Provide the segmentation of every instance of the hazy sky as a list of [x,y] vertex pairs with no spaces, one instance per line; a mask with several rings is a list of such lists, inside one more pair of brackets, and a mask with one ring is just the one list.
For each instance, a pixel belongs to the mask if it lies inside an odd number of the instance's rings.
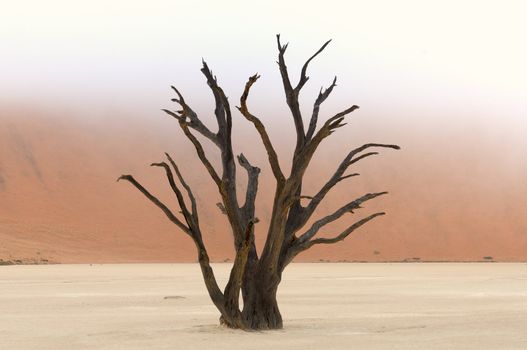
[[467,110],[473,115],[475,103],[480,117],[499,114],[500,118],[522,121],[526,111],[527,47],[524,43],[527,31],[526,4],[522,1],[285,1],[120,1],[29,1],[4,2],[0,16],[0,49],[2,102],[25,101],[54,105],[58,102],[79,107],[111,105],[135,109],[156,110],[167,101],[169,84],[177,84],[198,102],[209,97],[199,70],[201,56],[208,61],[231,97],[237,98],[248,75],[257,71],[262,74],[260,85],[267,98],[280,98],[274,34],[281,33],[284,41],[292,42],[286,55],[294,77],[298,74],[294,69],[329,37],[334,40],[324,55],[312,65],[310,93],[314,96],[320,86],[329,84],[333,75],[339,75],[339,90],[334,101],[398,109],[402,104],[405,114],[425,109],[444,109],[444,115]]
[[283,42],[290,42],[286,57],[292,79],[297,80],[301,64],[327,39],[334,39],[327,50],[312,63],[308,73],[311,78],[301,94],[301,102],[307,113],[321,86],[328,86],[334,75],[338,75],[338,86],[323,108],[324,117],[353,104],[361,105],[354,131],[370,125],[389,134],[398,129],[403,134],[386,141],[402,142],[404,146],[421,147],[424,140],[430,146],[468,147],[473,156],[478,153],[477,147],[469,144],[474,140],[502,153],[508,167],[519,169],[515,162],[525,148],[527,101],[527,48],[525,44],[527,3],[520,1],[266,1],[71,1],[20,1],[4,4],[0,16],[0,105],[33,108],[62,109],[60,114],[98,121],[102,118],[163,117],[158,109],[171,106],[171,84],[178,86],[187,99],[204,118],[211,115],[214,100],[200,72],[201,58],[205,58],[233,103],[237,102],[248,76],[258,72],[263,76],[254,87],[250,100],[251,109],[272,127],[284,123],[292,124],[284,99],[277,64],[276,33],[281,33]]
[[[325,104],[322,117],[327,117],[354,103],[361,106],[351,129],[339,137],[365,133],[375,140],[400,143],[409,151],[439,147],[445,150],[465,149],[482,163],[486,153],[478,150],[480,146],[493,151],[511,172],[527,170],[527,163],[522,155],[527,145],[524,136],[527,132],[527,48],[525,44],[527,3],[520,1],[264,1],[64,1],[20,1],[4,4],[0,16],[0,105],[49,110],[68,117],[94,120],[136,117],[151,120],[165,118],[158,109],[172,106],[170,84],[176,85],[205,120],[212,114],[213,99],[200,71],[202,56],[207,61],[234,105],[238,101],[247,77],[258,71],[262,77],[255,86],[249,101],[251,108],[266,124],[282,133],[277,136],[287,138],[292,122],[285,103],[276,61],[277,55],[275,34],[281,33],[283,42],[290,42],[286,57],[292,79],[296,81],[302,64],[326,39],[333,39],[327,50],[312,63],[308,72],[311,78],[301,94],[301,103],[307,114],[321,86],[328,86],[334,75],[338,75],[338,86]],[[235,125],[247,125],[239,115]]]

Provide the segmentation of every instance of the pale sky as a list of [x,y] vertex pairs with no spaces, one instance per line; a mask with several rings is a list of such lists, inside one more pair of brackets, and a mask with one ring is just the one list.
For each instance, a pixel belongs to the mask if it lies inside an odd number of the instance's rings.
[[445,115],[458,111],[475,112],[471,105],[479,104],[481,116],[492,116],[499,111],[501,118],[522,122],[526,113],[527,48],[525,44],[527,3],[520,1],[293,1],[120,1],[21,1],[3,3],[0,18],[1,103],[33,100],[37,104],[91,105],[150,110],[163,107],[170,96],[169,84],[177,85],[198,103],[210,97],[199,70],[201,57],[206,59],[231,97],[237,99],[247,77],[255,72],[261,73],[260,94],[266,93],[266,98],[281,98],[276,58],[275,33],[281,33],[283,40],[291,43],[287,55],[292,76],[297,75],[302,62],[328,38],[334,39],[325,53],[312,64],[310,86],[306,93],[313,95],[335,75],[339,77],[339,91],[335,93],[334,103],[353,103],[397,108],[402,105],[403,111],[444,108]]

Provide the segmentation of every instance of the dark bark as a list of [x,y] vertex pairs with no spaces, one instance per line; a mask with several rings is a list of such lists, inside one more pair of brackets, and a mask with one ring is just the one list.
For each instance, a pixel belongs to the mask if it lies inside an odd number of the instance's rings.
[[[162,109],[177,120],[183,133],[194,146],[197,156],[216,185],[221,198],[217,206],[227,218],[232,229],[233,243],[236,254],[228,282],[223,291],[218,286],[202,237],[195,197],[190,187],[184,179],[175,161],[167,154],[168,163],[162,162],[151,164],[165,170],[167,180],[178,202],[180,214],[176,214],[130,175],[123,175],[118,179],[128,181],[154,204],[161,209],[170,220],[193,240],[196,246],[198,259],[207,291],[220,314],[220,322],[229,327],[247,330],[276,329],[282,328],[283,324],[277,301],[277,294],[283,270],[298,254],[316,244],[332,244],[343,240],[361,226],[385,213],[378,212],[357,220],[341,233],[330,237],[317,237],[320,230],[330,223],[342,218],[347,212],[353,214],[366,202],[387,192],[370,193],[349,202],[330,214],[317,220],[304,233],[296,235],[307,223],[328,192],[340,182],[358,175],[354,173],[344,173],[356,163],[379,152],[361,153],[370,147],[400,149],[396,145],[373,143],[366,144],[349,152],[331,177],[318,192],[311,196],[302,193],[304,175],[319,145],[334,132],[345,125],[345,118],[360,107],[354,105],[327,119],[317,131],[321,106],[336,86],[336,76],[328,88],[320,91],[313,105],[313,109],[306,133],[299,102],[300,92],[309,79],[307,72],[310,62],[328,46],[329,40],[303,64],[298,83],[293,87],[285,60],[286,45],[282,45],[277,35],[279,69],[286,98],[296,130],[296,143],[292,158],[291,174],[287,177],[282,170],[274,147],[262,121],[250,111],[247,102],[251,88],[259,77],[257,73],[248,79],[237,108],[244,118],[253,124],[267,153],[269,164],[276,181],[275,193],[270,221],[264,246],[260,256],[256,250],[254,232],[258,220],[255,207],[260,169],[252,165],[242,153],[237,157],[239,165],[248,174],[243,206],[238,202],[237,171],[232,143],[232,118],[230,104],[216,77],[204,61],[201,70],[214,97],[217,132],[212,131],[186,102],[181,92],[172,86],[178,98],[171,99],[182,108],[175,111]],[[209,160],[204,147],[194,133],[198,133],[217,147],[221,156],[221,169],[216,169]],[[243,301],[243,309],[240,305],[240,294]],[[185,198],[180,186],[187,192]],[[302,205],[302,200],[308,201],[306,205]]]
[[247,328],[254,330],[279,329],[283,327],[283,323],[276,296],[278,287],[278,285],[273,286],[265,285],[265,279],[254,281],[249,290],[247,297],[244,301],[244,307],[242,313],[243,321]]

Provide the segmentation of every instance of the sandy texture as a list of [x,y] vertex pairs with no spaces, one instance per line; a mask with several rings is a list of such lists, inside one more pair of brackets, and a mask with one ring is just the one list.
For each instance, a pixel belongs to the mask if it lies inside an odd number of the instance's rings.
[[[279,297],[285,325],[282,331],[248,333],[221,328],[217,323],[218,315],[205,293],[198,266],[193,264],[8,266],[0,268],[0,349],[11,349],[303,349],[527,349],[527,264],[446,263],[442,264],[293,264],[285,274]],[[230,265],[220,264],[214,266],[220,281],[224,283]]]
[[[114,181],[123,173],[132,174],[172,208],[178,208],[162,170],[149,167],[149,163],[162,161],[164,151],[170,152],[193,188],[197,198],[203,232],[212,260],[218,263],[233,258],[232,239],[226,219],[214,204],[221,200],[207,173],[172,118],[159,115],[122,120],[109,117],[103,120],[70,115],[61,111],[57,113],[23,109],[4,110],[0,106],[0,259],[67,263],[196,262],[194,244],[129,184]],[[471,142],[466,134],[455,138],[463,141],[462,146],[453,153],[419,138],[411,128],[412,137],[395,134],[388,128],[364,124],[377,118],[354,119],[353,125],[338,133],[321,148],[309,168],[303,192],[308,196],[317,192],[349,149],[371,140],[400,143],[403,151],[383,150],[379,157],[364,160],[349,170],[362,175],[341,183],[315,215],[315,219],[335,210],[348,201],[365,193],[387,190],[391,194],[367,203],[353,215],[346,215],[337,225],[328,227],[321,235],[335,235],[352,222],[377,211],[387,211],[387,215],[370,223],[338,245],[316,247],[298,256],[299,261],[402,261],[481,261],[485,257],[498,261],[527,261],[526,211],[527,169],[511,152],[505,152],[512,161],[508,167],[498,162],[504,154],[502,147],[488,147],[480,138]],[[259,143],[243,141],[259,139],[249,124],[237,119],[236,148],[262,169],[257,205],[257,215],[261,221],[256,228],[256,241],[261,250],[271,212],[274,183],[263,148]],[[280,128],[270,128],[285,168],[291,151],[291,124]],[[240,173],[240,190],[245,188],[245,175]],[[488,158],[493,159],[492,171],[488,167]],[[218,155],[207,149],[214,160]]]

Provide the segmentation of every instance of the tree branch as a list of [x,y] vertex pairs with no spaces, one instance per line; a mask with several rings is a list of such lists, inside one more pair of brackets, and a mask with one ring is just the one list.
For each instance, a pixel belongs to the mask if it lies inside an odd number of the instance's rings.
[[353,159],[348,163],[348,167],[353,164],[367,157],[374,155],[378,155],[380,153],[376,152],[370,152],[363,154],[358,157]]
[[181,192],[177,186],[175,182],[174,177],[170,168],[168,164],[164,162],[158,163],[152,163],[151,166],[162,167],[165,169],[166,175],[171,188],[175,194],[182,213],[186,221],[188,226],[195,234],[200,232],[197,224],[194,220],[193,213],[190,212],[187,207],[185,201]]
[[248,120],[253,123],[258,132],[259,133],[267,153],[270,165],[274,175],[278,183],[282,184],[286,180],[281,170],[276,152],[271,142],[264,125],[258,118],[249,112],[247,105],[247,98],[248,98],[251,86],[257,81],[260,76],[257,73],[249,78],[245,86],[244,92],[240,98],[240,107],[237,107],[241,114]]
[[207,158],[201,144],[197,139],[190,131],[186,122],[180,121],[180,126],[187,137],[193,144],[196,150],[198,156],[200,160],[206,168],[209,173],[211,177],[219,188],[221,189],[221,180],[214,168],[210,162]]
[[[197,115],[193,110],[185,101],[181,93],[173,86],[170,87],[175,91],[179,98],[172,99],[172,101],[177,102],[182,108],[182,110],[174,112],[167,109],[161,109],[166,113],[181,122],[181,121],[186,122],[188,126],[197,131],[218,146],[219,146],[219,141],[217,135],[210,131],[201,121]],[[189,121],[186,121],[188,117]]]
[[135,179],[132,175],[121,175],[116,181],[124,180],[128,181],[138,189],[144,195],[153,203],[162,210],[169,219],[171,221],[175,224],[188,235],[194,238],[193,234],[190,228],[185,225],[174,215],[170,209],[157,198],[154,196],[139,183]]
[[210,297],[213,302],[222,315],[226,314],[225,307],[225,299],[223,294],[218,285],[212,268],[210,265],[210,260],[207,251],[203,242],[201,236],[194,240],[198,251],[198,259],[206,287]]
[[178,167],[174,161],[169,154],[165,152],[165,154],[175,171],[178,178],[183,187],[184,187],[191,202],[191,208],[193,217],[197,225],[199,226],[199,222],[197,206],[196,200],[194,195],[190,187],[184,179]]
[[331,41],[331,39],[330,39],[322,45],[322,47],[306,61],[302,68],[301,74],[299,82],[295,88],[295,90],[297,94],[309,79],[310,78],[306,75],[308,66],[311,61],[326,48],[326,47]]
[[303,234],[298,238],[295,242],[300,245],[309,240],[324,226],[341,218],[344,214],[349,212],[353,214],[353,210],[361,208],[361,204],[367,201],[377,197],[389,193],[387,192],[380,192],[378,193],[369,193],[348,203],[337,210],[331,214],[326,216],[323,218],[318,220]]
[[310,62],[324,50],[331,41],[330,39],[322,45],[320,49],[305,62],[302,68],[299,81],[295,88],[292,87],[284,57],[287,45],[281,45],[280,39],[280,35],[277,35],[277,41],[279,53],[279,57],[278,62],[286,96],[286,100],[294,119],[297,136],[297,142],[295,150],[295,156],[299,153],[307,140],[310,140],[316,127],[316,121],[318,117],[318,109],[320,105],[329,95],[334,86],[335,86],[336,78],[331,86],[322,95],[322,91],[319,95],[319,99],[317,97],[318,107],[316,102],[313,113],[307,135],[305,134],[303,122],[298,100],[299,94],[302,88],[309,79],[307,75],[307,70]]
[[290,256],[289,255],[288,262],[289,262],[297,255],[301,252],[304,251],[317,244],[330,244],[339,242],[343,240],[348,236],[354,231],[363,225],[370,221],[379,216],[385,215],[385,212],[378,212],[360,220],[356,222],[350,226],[345,230],[338,235],[334,237],[330,238],[319,238],[307,241],[302,244],[297,246],[289,252]]
[[337,76],[336,75],[332,83],[326,90],[322,91],[322,87],[317,98],[314,104],[311,118],[307,134],[306,135],[306,141],[310,141],[316,129],[320,107],[322,103],[326,100],[336,85]]
[[284,45],[281,45],[280,38],[280,34],[276,35],[279,54],[279,61],[277,62],[279,65],[280,72],[282,77],[284,87],[286,91],[286,93],[288,92],[292,92],[293,90],[289,77],[287,70],[287,67],[285,63],[284,55],[286,50],[288,46],[288,43]]
[[344,231],[337,236],[332,238],[318,238],[310,241],[311,245],[320,244],[329,244],[338,242],[343,240],[350,234],[361,226],[379,216],[387,214],[383,212],[378,212],[367,217],[355,223],[349,227]]
[[343,174],[350,166],[360,160],[378,152],[372,152],[364,154],[354,158],[360,152],[370,147],[381,147],[399,149],[399,146],[395,145],[376,144],[370,143],[357,148],[349,152],[340,164],[335,172],[331,177],[313,197],[307,206],[301,208],[288,222],[286,237],[287,241],[286,244],[291,244],[294,239],[294,234],[306,224],[311,217],[318,206],[322,201],[330,190],[340,182],[346,179],[360,175],[358,173],[354,173],[346,175]]
[[247,186],[245,202],[241,209],[243,212],[246,220],[250,220],[254,217],[255,209],[255,201],[258,189],[258,178],[260,171],[259,167],[252,166],[243,154],[238,155],[238,161],[240,165],[247,171],[248,177],[248,182]]
[[345,115],[360,107],[355,105],[327,120],[311,141],[306,144],[301,150],[299,154],[295,157],[291,172],[295,176],[289,178],[298,183],[292,188],[296,189],[301,186],[304,174],[316,150],[324,138],[328,137],[335,129],[344,126],[342,123]]
[[[305,134],[303,121],[298,101],[300,91],[308,80],[307,71],[310,62],[319,54],[323,51],[330,41],[328,41],[313,55],[306,61],[302,68],[300,78],[297,85],[293,90],[290,80],[285,62],[284,56],[287,45],[281,45],[280,36],[277,34],[277,41],[279,53],[278,62],[281,75],[287,103],[291,111],[295,125],[297,139],[293,159],[291,171],[291,175],[284,185],[280,190],[285,190],[282,194],[288,203],[281,210],[287,207],[288,213],[288,217],[286,221],[286,226],[289,227],[293,226],[297,216],[303,211],[300,201],[303,177],[311,158],[322,139],[330,134],[332,130],[341,126],[341,119],[335,123],[328,123],[321,129],[327,133],[318,133],[315,142],[310,142],[315,130],[318,117],[318,107],[315,105],[316,110],[312,116],[308,131],[308,135]],[[272,229],[278,232],[278,237],[274,237],[271,241],[283,241],[278,243],[283,247],[283,243],[291,238],[290,235],[281,233],[281,230]],[[331,92],[336,82],[335,79],[332,85],[323,94],[321,92],[316,102],[319,106],[323,101]]]
[[361,146],[351,151],[348,155],[349,159],[353,158],[354,156],[368,148],[375,147],[385,148],[389,148],[397,150],[400,150],[400,146],[392,144],[383,144],[373,143],[369,143]]
[[377,152],[372,152],[364,154],[356,158],[354,158],[357,154],[370,147],[380,147],[384,148],[401,149],[397,145],[369,143],[371,144],[366,144],[350,151],[340,164],[335,172],[332,176],[314,197],[306,208],[304,215],[306,222],[318,205],[326,195],[336,184],[345,179],[353,176],[357,176],[360,174],[355,174],[343,175],[344,173],[350,166],[358,161],[371,155],[377,154]]
[[[298,88],[292,89],[285,62],[284,55],[287,45],[281,45],[280,36],[276,35],[279,52],[279,58],[278,62],[288,105],[292,113],[295,123],[297,139],[290,176],[285,182],[283,188],[276,192],[271,223],[262,255],[262,259],[274,269],[279,263],[279,255],[281,251],[292,237],[292,233],[296,229],[298,220],[297,216],[302,214],[304,210],[300,203],[300,199],[303,177],[314,153],[322,140],[333,132],[337,128],[341,127],[344,116],[354,111],[359,106],[353,106],[329,119],[320,130],[316,133],[315,137],[306,144],[306,140],[303,123],[298,101],[298,94],[303,83],[299,83]],[[275,216],[285,215],[285,219],[273,220]],[[304,66],[303,75],[304,77],[309,61]],[[312,58],[325,48],[326,43]]]
[[357,109],[359,109],[359,106],[355,105],[353,105],[345,110],[336,114],[336,115],[328,119],[324,125],[323,129],[327,129],[328,133],[328,135],[325,135],[323,131],[324,137],[326,137],[327,136],[332,133],[333,129],[346,125],[347,124],[342,124],[343,118]]
[[[224,140],[228,145],[230,142],[230,136],[232,125],[232,120],[231,113],[229,105],[228,100],[223,91],[217,83],[217,79],[209,68],[206,62],[203,60],[202,62],[203,66],[201,70],[205,77],[206,77],[208,86],[210,87],[213,93],[215,100],[216,107],[215,108],[215,115],[218,123],[219,129],[218,133]],[[222,145],[226,147],[226,144]]]
[[232,146],[231,134],[232,132],[232,118],[228,99],[222,89],[218,84],[216,78],[212,73],[205,61],[203,61],[203,67],[201,71],[205,76],[208,84],[212,91],[216,102],[215,113],[218,123],[218,136],[220,143],[222,166],[222,171],[220,191],[229,221],[232,227],[236,242],[240,242],[243,238],[244,226],[241,221],[239,207],[237,198],[236,177],[236,168]]
[[300,89],[293,89],[288,73],[284,57],[284,54],[289,44],[281,45],[279,33],[276,35],[279,53],[278,62],[281,75],[287,103],[291,111],[294,120],[297,137],[297,140],[295,150],[295,155],[299,153],[304,144],[305,137],[304,126],[298,100],[298,93]]
[[241,316],[239,305],[239,296],[248,257],[251,247],[254,242],[254,235],[253,230],[254,222],[250,219],[245,230],[244,238],[240,247],[237,248],[236,255],[227,285],[226,285],[224,293],[225,297],[225,308],[236,314],[235,320],[239,322],[241,326],[243,323],[239,317]]

